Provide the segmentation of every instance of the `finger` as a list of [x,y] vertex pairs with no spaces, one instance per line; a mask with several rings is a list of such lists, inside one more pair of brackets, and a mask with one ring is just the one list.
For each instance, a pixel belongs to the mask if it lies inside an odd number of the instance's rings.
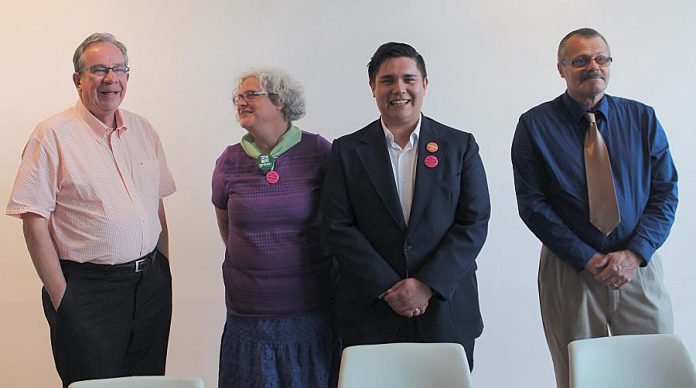
[[609,265],[595,277],[601,282],[605,283],[613,277],[615,277],[617,274],[614,267],[615,266]]

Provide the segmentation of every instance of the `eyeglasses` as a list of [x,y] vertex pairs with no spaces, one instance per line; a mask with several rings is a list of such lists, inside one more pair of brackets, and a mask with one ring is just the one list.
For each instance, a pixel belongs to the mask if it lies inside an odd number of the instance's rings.
[[569,64],[576,68],[585,68],[593,59],[597,64],[599,66],[609,66],[613,60],[612,57],[600,55],[601,56],[591,57],[587,55],[582,55],[577,57],[570,60],[563,60],[559,62],[564,65]]
[[237,105],[243,100],[244,102],[248,102],[253,99],[260,96],[266,96],[275,95],[275,93],[273,93],[262,91],[247,91],[247,92],[236,94],[233,98],[233,102],[236,106]]
[[89,68],[89,72],[94,75],[102,77],[106,76],[110,70],[115,74],[113,75],[121,76],[129,72],[130,68],[127,66],[121,65],[117,65],[110,67],[102,65],[94,65]]

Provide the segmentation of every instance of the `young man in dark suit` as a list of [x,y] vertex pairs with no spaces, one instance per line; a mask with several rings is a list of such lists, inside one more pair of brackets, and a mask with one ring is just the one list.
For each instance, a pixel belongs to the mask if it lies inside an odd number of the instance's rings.
[[398,342],[457,342],[463,344],[472,368],[474,341],[481,334],[483,326],[479,309],[475,260],[486,238],[490,207],[486,178],[477,143],[472,135],[443,125],[421,114],[421,108],[428,82],[424,60],[412,46],[390,42],[379,47],[368,65],[370,86],[382,117],[354,133],[337,139],[334,143],[324,185],[322,204],[328,242],[338,264],[339,272],[335,305],[338,333],[344,347],[353,345]]

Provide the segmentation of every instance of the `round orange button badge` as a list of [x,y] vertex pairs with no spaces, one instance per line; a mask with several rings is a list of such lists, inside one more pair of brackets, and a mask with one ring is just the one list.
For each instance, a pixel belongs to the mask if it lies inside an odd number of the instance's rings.
[[434,168],[438,165],[439,161],[438,161],[437,157],[433,156],[434,155],[430,155],[426,157],[425,156],[424,162],[425,166],[432,169],[433,168]]
[[427,151],[433,153],[437,151],[438,151],[439,147],[437,143],[433,142],[429,142],[428,144],[427,142],[426,149]]

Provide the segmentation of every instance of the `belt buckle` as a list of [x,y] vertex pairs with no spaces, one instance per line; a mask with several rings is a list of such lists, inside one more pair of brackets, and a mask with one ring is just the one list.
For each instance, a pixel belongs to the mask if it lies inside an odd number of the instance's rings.
[[147,259],[140,259],[135,261],[135,272],[137,273],[143,271],[145,268],[144,264],[146,263]]

